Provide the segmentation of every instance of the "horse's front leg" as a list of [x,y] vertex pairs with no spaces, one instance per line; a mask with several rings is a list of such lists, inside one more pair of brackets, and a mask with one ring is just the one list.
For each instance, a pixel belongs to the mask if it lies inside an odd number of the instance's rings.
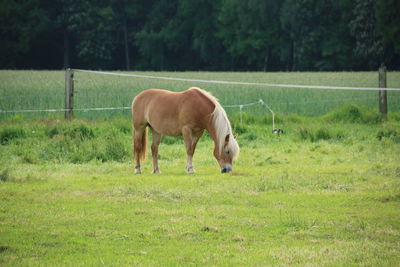
[[151,145],[153,164],[153,173],[155,174],[160,173],[160,171],[158,165],[158,148],[161,141],[161,134],[160,134],[153,129],[152,130],[152,147]]
[[187,160],[186,169],[187,173],[191,174],[195,173],[192,162],[193,156],[197,143],[203,132],[204,131],[198,132],[193,132],[191,128],[185,126],[182,130],[182,134],[184,139],[187,155]]

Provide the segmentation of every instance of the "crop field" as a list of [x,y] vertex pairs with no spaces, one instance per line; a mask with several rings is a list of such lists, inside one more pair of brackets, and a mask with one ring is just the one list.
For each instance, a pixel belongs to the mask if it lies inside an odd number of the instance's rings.
[[[206,133],[199,142],[194,158],[195,175],[185,174],[185,152],[181,138],[164,137],[160,149],[159,163],[162,174],[151,175],[151,160],[144,161],[141,175],[133,175],[130,116],[128,111],[100,112],[75,112],[76,119],[66,123],[62,113],[42,113],[0,114],[0,266],[186,266],[191,265],[210,266],[333,266],[397,266],[400,260],[400,112],[398,92],[389,92],[389,117],[384,121],[377,112],[377,92],[346,92],[228,86],[148,80],[75,73],[76,107],[96,107],[129,106],[131,99],[140,90],[154,87],[179,90],[192,86],[208,89],[226,105],[246,103],[268,98],[276,100],[268,103],[276,113],[276,125],[285,131],[281,136],[271,134],[271,116],[260,107],[245,109],[241,121],[237,110],[227,110],[242,152],[229,174],[221,174],[217,163],[212,155],[213,143]],[[64,72],[0,71],[0,104],[2,110],[64,108]],[[150,73],[154,75],[204,79],[296,84],[376,87],[377,73],[192,73]],[[388,87],[400,87],[400,73],[388,73]],[[315,105],[304,104],[308,102],[321,102]]]
[[[213,84],[197,82],[171,81],[126,77],[120,77],[79,72],[75,72],[75,85],[74,108],[129,107],[132,100],[141,90],[152,88],[158,88],[176,91],[181,91],[193,86],[200,87],[213,93],[223,105],[237,105],[255,102],[262,98],[277,114],[295,114],[309,116],[316,116],[325,114],[345,104],[352,103],[374,110],[378,109],[378,93],[374,91],[359,91],[325,90],[269,87]],[[64,109],[64,71],[0,71],[0,110],[19,110]],[[230,81],[260,83],[335,86],[368,87],[378,87],[378,76],[377,72],[283,73],[246,73],[202,72],[135,72],[135,74],[193,79]],[[112,116],[129,115],[129,111],[92,112],[76,111],[76,117],[93,119]],[[400,91],[389,91],[388,96],[388,106],[390,111],[400,111]],[[388,87],[400,88],[400,72],[387,72]],[[262,115],[268,113],[264,107],[257,105],[245,108],[246,112],[255,115]],[[22,114],[26,117],[37,117],[50,116],[45,113]],[[228,114],[238,113],[239,108],[227,108]],[[11,115],[0,113],[0,119]],[[54,117],[53,112],[49,115]]]

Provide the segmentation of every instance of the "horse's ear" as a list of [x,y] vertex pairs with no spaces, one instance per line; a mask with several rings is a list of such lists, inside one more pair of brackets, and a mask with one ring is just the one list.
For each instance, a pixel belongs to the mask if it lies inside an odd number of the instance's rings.
[[225,142],[228,143],[229,142],[230,134],[227,134],[225,138]]

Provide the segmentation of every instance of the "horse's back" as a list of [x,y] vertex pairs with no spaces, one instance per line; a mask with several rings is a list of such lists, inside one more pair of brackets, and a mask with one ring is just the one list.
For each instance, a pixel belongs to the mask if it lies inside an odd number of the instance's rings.
[[191,88],[181,93],[184,96],[182,97],[181,116],[182,116],[181,120],[186,121],[194,121],[203,124],[207,124],[209,121],[209,115],[215,110],[215,105],[209,97],[201,90],[197,88]]
[[142,124],[147,123],[153,128],[162,134],[167,135],[181,135],[182,127],[189,125],[190,127],[205,128],[208,119],[208,115],[211,114],[215,107],[212,101],[204,94],[199,90],[195,88],[192,88],[182,92],[174,92],[158,89],[152,89],[146,90],[136,96],[132,104],[132,111],[134,115],[135,124]]

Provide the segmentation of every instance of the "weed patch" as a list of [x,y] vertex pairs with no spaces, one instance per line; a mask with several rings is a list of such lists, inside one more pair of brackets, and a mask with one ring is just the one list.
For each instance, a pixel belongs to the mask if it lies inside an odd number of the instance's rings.
[[2,182],[6,182],[10,180],[9,168],[8,170],[7,168],[3,170],[0,173],[0,181]]
[[367,123],[374,124],[378,123],[382,121],[382,117],[376,112],[374,112],[365,108],[361,108],[360,106],[352,104],[348,104],[342,106],[335,110],[323,116],[322,115],[322,119],[326,121],[330,122],[361,123]]
[[317,142],[321,140],[340,140],[344,138],[345,136],[343,132],[339,130],[337,131],[332,130],[327,128],[319,128],[315,129],[309,128],[305,128],[301,127],[298,131],[299,136],[301,140],[304,140],[312,142]]
[[62,123],[55,126],[47,130],[46,131],[47,136],[51,138],[53,138],[60,135],[67,136],[73,139],[80,139],[82,140],[87,139],[91,139],[95,137],[95,134],[93,129],[85,123],[81,122],[75,122],[71,124]]
[[248,132],[248,127],[245,126],[241,124],[235,123],[236,124],[232,124],[232,129],[234,134],[236,134],[240,135],[244,134]]
[[388,139],[396,143],[400,143],[400,131],[396,130],[398,129],[391,128],[389,129],[385,129],[379,130],[376,136],[379,141],[381,141],[385,139]]
[[0,144],[2,145],[6,145],[13,140],[20,138],[25,138],[26,136],[26,130],[21,127],[16,126],[14,127],[8,127],[6,126],[5,128],[0,130]]

